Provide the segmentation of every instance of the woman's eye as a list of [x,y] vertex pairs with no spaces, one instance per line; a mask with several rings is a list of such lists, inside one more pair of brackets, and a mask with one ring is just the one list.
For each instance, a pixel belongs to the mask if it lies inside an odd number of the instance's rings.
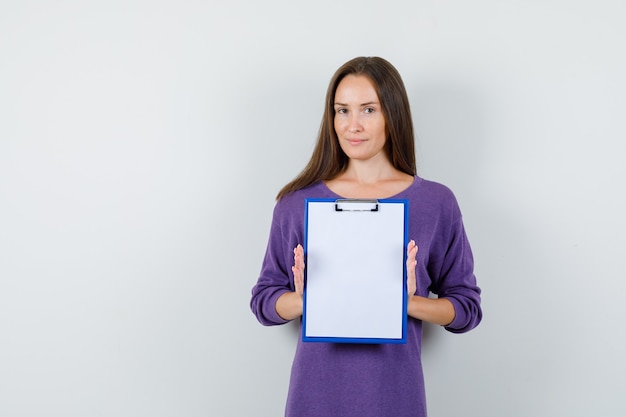
[[366,109],[365,107],[364,112],[369,114],[374,112],[374,109],[370,107],[367,108]]
[[346,113],[346,109],[342,108],[338,108],[340,109],[337,109],[337,113],[340,114],[344,114]]

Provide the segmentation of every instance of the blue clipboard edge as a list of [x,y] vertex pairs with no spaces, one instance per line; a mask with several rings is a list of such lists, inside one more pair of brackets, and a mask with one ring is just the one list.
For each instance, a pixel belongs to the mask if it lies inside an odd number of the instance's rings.
[[[303,308],[302,324],[301,329],[303,342],[351,343],[356,344],[406,344],[407,338],[407,308],[408,296],[406,290],[406,285],[403,286],[403,305],[402,338],[370,338],[340,337],[306,336],[306,317],[307,293],[306,288],[307,276],[307,272],[305,267],[304,281]],[[406,261],[407,257],[406,252],[406,248],[408,244],[408,224],[409,200],[405,199],[377,199],[379,204],[404,204],[404,239],[403,262],[403,279],[405,283],[407,278]],[[304,221],[304,241],[303,246],[304,252],[305,266],[307,261],[308,229],[308,211],[309,203],[314,202],[324,202],[335,203],[339,200],[346,202],[352,199],[336,198],[305,198]]]

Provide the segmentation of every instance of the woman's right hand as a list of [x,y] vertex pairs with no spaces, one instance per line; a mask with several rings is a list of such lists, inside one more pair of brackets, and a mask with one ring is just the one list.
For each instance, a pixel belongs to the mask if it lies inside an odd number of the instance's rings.
[[292,270],[294,281],[294,291],[286,292],[279,297],[276,303],[276,311],[284,320],[292,320],[301,316],[303,312],[304,273],[305,266],[304,261],[304,253],[302,245],[298,244],[293,250],[294,256],[294,265],[292,266]]
[[304,253],[302,245],[298,244],[296,248],[293,249],[294,255],[294,264],[292,268],[294,279],[295,292],[301,297],[303,296],[304,284],[304,271],[305,267],[304,260]]

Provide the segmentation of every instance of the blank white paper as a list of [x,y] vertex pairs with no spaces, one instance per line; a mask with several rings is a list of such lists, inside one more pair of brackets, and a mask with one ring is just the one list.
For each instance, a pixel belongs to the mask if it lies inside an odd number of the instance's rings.
[[405,202],[379,203],[378,211],[336,211],[334,202],[309,201],[308,206],[306,253],[307,258],[306,271],[305,337],[348,338],[401,339],[405,318],[404,297],[405,285],[404,272],[405,250]]

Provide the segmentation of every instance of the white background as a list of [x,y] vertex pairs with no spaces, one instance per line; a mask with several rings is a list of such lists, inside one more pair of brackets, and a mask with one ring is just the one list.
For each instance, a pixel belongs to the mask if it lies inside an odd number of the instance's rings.
[[384,56],[400,70],[409,92],[417,134],[420,175],[449,185],[458,197],[475,254],[484,300],[484,322],[471,333],[456,336],[429,325],[423,353],[431,417],[458,415],[484,417],[622,416],[626,414],[624,357],[626,212],[624,153],[626,137],[626,5],[622,0],[570,1],[312,1],[54,1],[0,1],[0,416],[126,417],[149,416],[282,416],[297,327],[262,328],[247,306],[264,253],[275,193],[303,167],[310,155],[321,118],[325,88],[336,67],[360,54]]

